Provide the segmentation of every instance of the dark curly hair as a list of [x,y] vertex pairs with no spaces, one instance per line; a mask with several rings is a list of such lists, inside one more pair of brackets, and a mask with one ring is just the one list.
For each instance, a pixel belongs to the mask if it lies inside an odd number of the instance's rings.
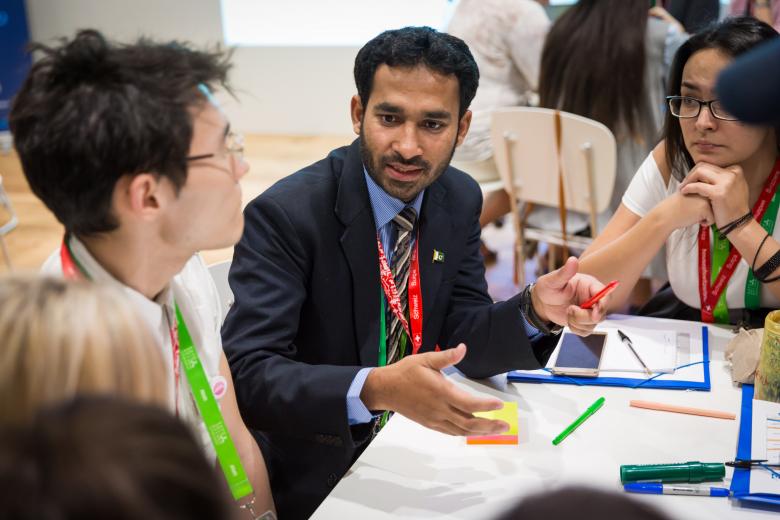
[[71,41],[63,40],[56,48],[34,43],[30,51],[42,53],[14,100],[9,121],[23,169],[32,190],[56,216],[69,232],[85,235],[114,230],[118,224],[111,212],[111,200],[114,187],[119,177],[146,172],[168,177],[177,189],[186,182],[186,160],[192,135],[192,109],[206,100],[198,85],[220,86],[230,91],[226,83],[230,55],[217,49],[201,52],[176,42],[156,43],[143,38],[131,46],[112,43],[96,30],[81,30]]
[[459,118],[464,115],[476,93],[479,80],[479,73],[477,65],[468,47],[464,41],[454,36],[439,32],[429,27],[406,27],[401,29],[385,31],[371,40],[360,49],[355,60],[354,77],[361,102],[366,108],[372,89],[374,76],[377,68],[383,64],[393,67],[414,67],[422,65],[435,72],[445,75],[455,75],[459,83]]

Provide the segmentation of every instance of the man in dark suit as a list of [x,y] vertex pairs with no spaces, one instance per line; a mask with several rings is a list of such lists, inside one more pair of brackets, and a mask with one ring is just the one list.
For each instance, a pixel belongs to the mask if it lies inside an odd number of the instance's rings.
[[360,137],[349,146],[332,151],[328,157],[280,181],[247,206],[244,237],[236,247],[229,280],[236,299],[223,328],[224,347],[230,362],[242,416],[255,433],[268,465],[277,509],[281,518],[302,518],[311,514],[390,415],[384,411],[398,412],[428,427],[453,435],[501,433],[507,423],[473,417],[473,412],[502,407],[498,400],[478,397],[457,388],[439,370],[454,364],[469,377],[484,377],[517,368],[538,368],[546,359],[554,341],[545,338],[558,323],[586,335],[604,315],[601,304],[589,311],[576,307],[604,286],[591,277],[577,274],[576,258],[506,302],[493,303],[488,294],[479,247],[481,196],[478,185],[465,174],[448,166],[454,149],[465,137],[472,114],[467,109],[476,91],[479,73],[467,46],[457,38],[425,27],[383,32],[359,51],[354,69],[358,92],[350,102],[354,129]]

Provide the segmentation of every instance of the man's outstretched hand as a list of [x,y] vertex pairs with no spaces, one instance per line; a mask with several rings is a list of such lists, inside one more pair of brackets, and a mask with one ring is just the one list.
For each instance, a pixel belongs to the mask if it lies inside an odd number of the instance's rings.
[[441,373],[442,369],[459,363],[466,355],[466,345],[460,344],[456,348],[407,356],[393,364],[371,370],[361,392],[361,399],[369,410],[392,410],[426,427],[451,435],[490,435],[499,434],[509,429],[509,425],[502,421],[473,417],[474,412],[500,409],[504,405],[499,399],[479,397],[461,390]]

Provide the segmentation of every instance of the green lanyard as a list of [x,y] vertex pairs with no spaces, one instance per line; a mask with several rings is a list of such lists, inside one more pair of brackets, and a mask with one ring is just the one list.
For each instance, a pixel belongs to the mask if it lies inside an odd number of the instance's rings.
[[[382,367],[387,365],[387,356],[386,317],[385,294],[380,290],[380,324],[379,347],[379,355],[378,366]],[[406,357],[407,335],[403,334],[400,339],[400,358]]]
[[[179,359],[184,370],[194,401],[208,432],[220,465],[235,501],[253,494],[253,489],[244,469],[237,451],[228,430],[189,331],[177,304],[174,302],[177,324],[179,347]],[[82,277],[92,280],[87,271],[75,258],[70,248],[68,236],[66,234],[61,247],[61,256],[63,273],[66,278],[75,279]]]
[[[386,317],[385,296],[380,287],[380,324],[379,347],[379,352],[378,367],[384,367],[387,363],[387,353],[386,344],[387,340],[386,327]],[[389,411],[384,411],[381,417],[379,425],[380,428],[384,427],[389,418]]]
[[[378,366],[382,367],[387,365],[387,340],[385,295],[380,287],[380,323],[379,346],[379,353]],[[401,336],[401,345],[399,346],[402,358],[405,354],[406,340],[406,336],[405,334]],[[384,427],[384,426],[389,418],[389,412],[385,410],[380,420],[380,427]]]
[[[760,290],[761,284],[756,278],[752,270],[753,269],[749,269],[746,286],[745,295],[745,307],[749,309],[760,309]],[[776,190],[769,204],[761,222],[762,228],[771,236],[773,233],[780,204],[780,199]]]
[[[729,254],[731,245],[727,238],[721,238],[716,226],[712,225],[713,242],[711,283],[714,283]],[[747,281],[746,281],[744,302],[747,309],[759,309],[761,284],[756,278],[752,269],[748,269]],[[780,196],[775,192],[761,221],[762,228],[771,236],[774,229],[780,203]],[[729,323],[728,307],[726,301],[726,288],[721,293],[713,312],[716,323]]]
[[[713,241],[711,278],[710,283],[714,284],[716,279],[730,252],[730,242],[726,237],[721,238],[717,228],[713,223],[712,229]],[[728,309],[726,302],[726,294],[727,290],[725,287],[719,297],[713,312],[714,319],[716,323],[729,323]]]
[[387,365],[386,336],[386,316],[385,297],[383,292],[380,288],[380,325],[379,348],[379,355],[378,366],[382,367]]
[[180,361],[189,384],[193,398],[213,444],[220,465],[234,499],[238,500],[253,493],[253,489],[242,464],[236,448],[232,440],[200,359],[191,336],[177,304],[175,304],[175,309],[178,326],[179,350]]

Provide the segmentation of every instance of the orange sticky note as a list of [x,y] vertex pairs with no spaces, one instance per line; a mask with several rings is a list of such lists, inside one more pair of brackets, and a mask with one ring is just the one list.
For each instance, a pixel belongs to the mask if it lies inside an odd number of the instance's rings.
[[493,420],[502,420],[510,425],[509,430],[497,435],[471,436],[467,436],[467,445],[473,445],[496,444],[518,444],[518,415],[517,402],[504,402],[504,407],[498,410],[473,413],[475,416]]

